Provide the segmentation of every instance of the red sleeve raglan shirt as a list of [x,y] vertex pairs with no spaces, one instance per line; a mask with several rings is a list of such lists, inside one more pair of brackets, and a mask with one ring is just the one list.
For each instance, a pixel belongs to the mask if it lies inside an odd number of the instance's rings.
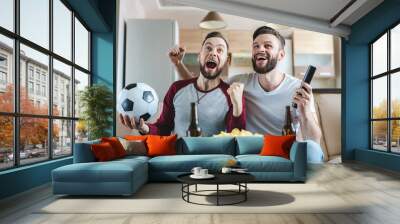
[[241,115],[237,117],[233,116],[233,107],[228,93],[227,92],[229,85],[222,81],[220,83],[217,87],[208,91],[203,91],[199,89],[196,82],[197,78],[186,80],[181,80],[173,83],[166,94],[164,99],[162,112],[158,120],[153,124],[149,124],[150,134],[169,135],[172,133],[176,133],[180,137],[184,137],[189,126],[191,117],[191,108],[190,104],[193,102],[197,102],[199,125],[202,131],[202,136],[210,136],[217,134],[221,131],[226,131],[230,132],[233,128],[245,129],[246,120],[245,122],[245,103],[243,97],[243,106]]

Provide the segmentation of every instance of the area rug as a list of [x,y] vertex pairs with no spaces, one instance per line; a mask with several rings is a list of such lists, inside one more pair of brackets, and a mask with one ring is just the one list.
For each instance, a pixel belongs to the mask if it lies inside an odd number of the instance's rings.
[[[316,184],[287,184],[277,183],[267,184],[263,183],[257,184],[248,184],[249,189],[247,201],[236,205],[216,206],[208,206],[192,204],[183,201],[181,195],[181,185],[176,183],[152,183],[144,185],[135,195],[129,197],[76,197],[68,196],[56,197],[55,200],[41,207],[36,213],[77,214],[101,214],[150,213],[360,213],[360,209],[359,205],[347,202],[333,193]],[[201,196],[192,196],[190,199],[198,203],[203,203],[212,204],[216,202],[215,196],[199,197]],[[210,185],[201,185],[197,190],[212,190],[216,186]],[[222,203],[228,203],[241,198],[230,197],[224,197]],[[223,188],[228,189],[233,188],[233,186]]]

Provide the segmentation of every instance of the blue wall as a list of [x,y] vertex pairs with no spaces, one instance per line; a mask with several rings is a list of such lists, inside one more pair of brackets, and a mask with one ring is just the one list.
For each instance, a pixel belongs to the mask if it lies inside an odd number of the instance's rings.
[[51,181],[51,171],[56,168],[62,166],[67,165],[72,163],[72,157],[57,160],[49,161],[43,163],[26,166],[10,170],[4,171],[0,173],[0,183],[1,187],[0,194],[0,199],[22,192],[38,186],[42,185]]
[[[369,150],[370,133],[369,112],[370,99],[369,98],[369,43],[371,42],[393,25],[400,22],[400,0],[386,0],[356,23],[351,26],[351,34],[348,40],[342,39],[342,56],[343,88],[342,103],[343,109],[342,113],[343,117],[342,124],[342,156],[343,160],[356,160],[383,167],[389,169],[398,169],[399,166],[392,162],[394,161],[400,164],[399,156],[390,155],[392,159],[387,159],[387,152],[383,157],[381,152],[378,152]],[[358,150],[365,150],[360,152]]]
[[[112,33],[92,33],[92,39],[91,37],[92,47],[92,75],[93,73],[92,82],[94,84],[103,84],[107,86],[112,92],[114,96],[114,103],[115,101],[115,94],[116,92],[114,86],[115,81],[114,70],[114,65],[113,61],[114,59],[113,55],[114,47],[113,48],[114,34]],[[109,134],[115,136],[115,116],[113,116],[109,119],[113,119],[113,124],[108,130]],[[113,108],[114,113],[115,115],[115,102]]]
[[[91,58],[92,62],[91,66],[91,70],[93,74],[92,79],[92,83],[102,83],[106,85],[111,89],[115,97],[115,81],[116,77],[115,66],[115,42],[116,34],[115,30],[116,10],[116,0],[89,0],[85,1],[79,0],[66,0],[71,6],[80,16],[88,26],[92,32],[92,36],[91,41],[92,45]],[[0,199],[22,192],[47,183],[51,180],[51,171],[56,168],[62,166],[72,163],[72,157],[49,161],[0,172]],[[115,120],[113,115],[113,124],[109,131],[115,135]]]

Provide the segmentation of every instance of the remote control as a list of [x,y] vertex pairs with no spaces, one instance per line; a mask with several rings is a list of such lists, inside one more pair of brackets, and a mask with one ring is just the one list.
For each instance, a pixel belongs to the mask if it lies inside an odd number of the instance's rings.
[[[313,77],[315,73],[316,69],[317,68],[311,65],[309,65],[303,78],[302,83],[304,82],[308,84],[310,84]],[[296,103],[292,103],[292,106],[295,108],[297,108],[297,104]]]

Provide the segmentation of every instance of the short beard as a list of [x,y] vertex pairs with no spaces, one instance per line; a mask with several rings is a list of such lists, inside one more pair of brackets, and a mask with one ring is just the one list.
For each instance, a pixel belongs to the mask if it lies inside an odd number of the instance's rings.
[[276,67],[278,59],[277,60],[277,55],[274,57],[268,57],[268,54],[267,57],[268,62],[265,66],[261,67],[257,67],[256,62],[256,60],[253,56],[252,60],[252,64],[254,71],[260,74],[265,74],[271,71]]
[[206,72],[205,67],[205,65],[202,65],[200,62],[200,71],[201,73],[204,77],[205,78],[209,80],[213,80],[219,77],[222,72],[222,71],[225,66],[223,66],[219,69],[217,68],[216,72],[212,74]]

